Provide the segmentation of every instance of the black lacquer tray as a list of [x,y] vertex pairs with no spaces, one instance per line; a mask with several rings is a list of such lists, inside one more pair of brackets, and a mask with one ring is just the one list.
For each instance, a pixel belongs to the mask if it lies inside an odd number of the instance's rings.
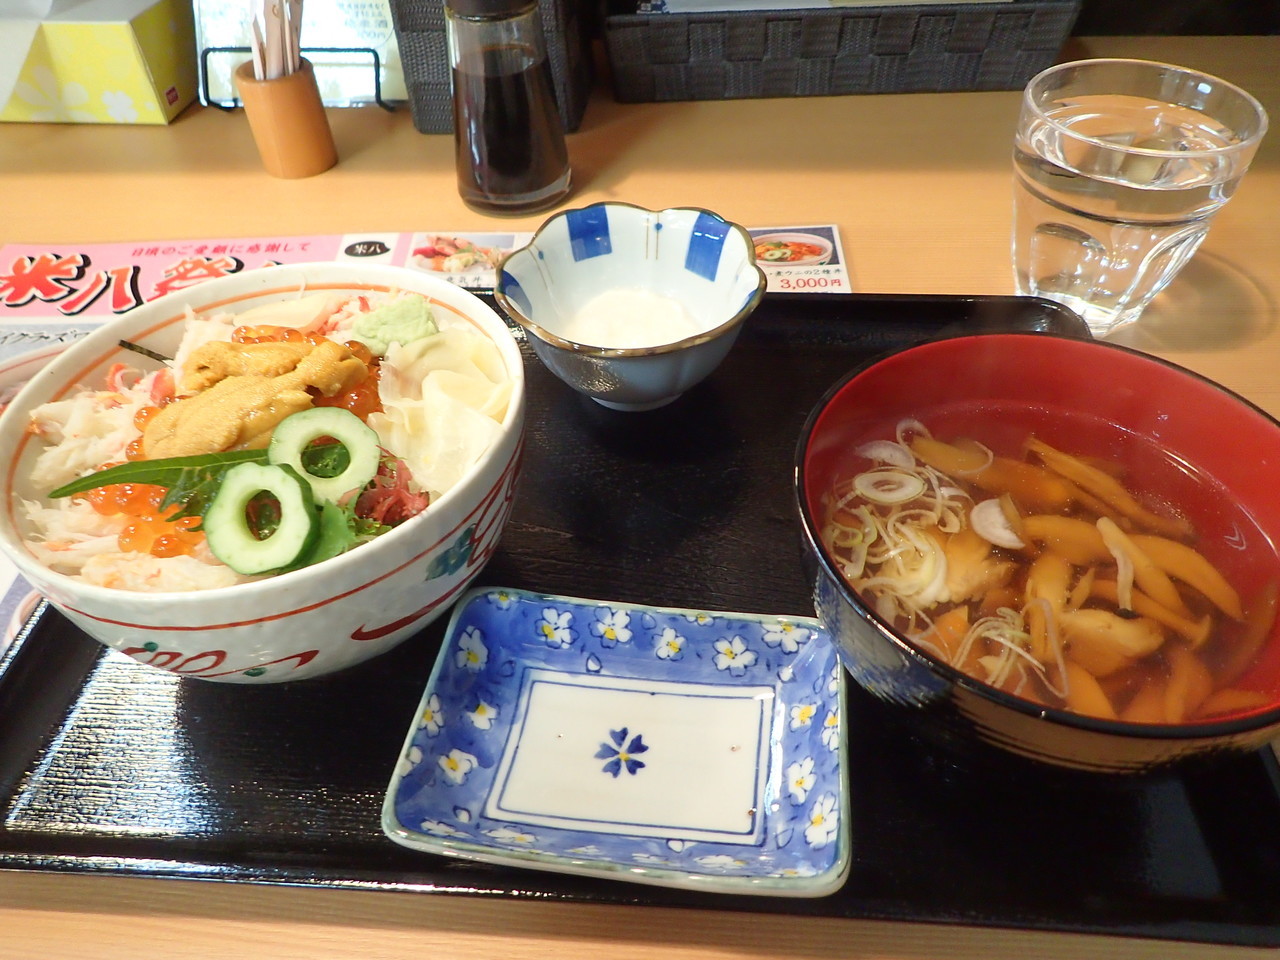
[[[1280,773],[1270,751],[1219,762],[1210,768],[1135,780],[1057,771],[1004,755],[959,756],[922,735],[902,716],[850,685],[846,718],[851,746],[852,870],[841,892],[814,900],[725,896],[503,868],[415,853],[386,840],[379,825],[381,799],[443,634],[444,618],[387,655],[332,677],[281,685],[242,686],[178,679],[106,651],[45,608],[0,661],[0,867],[381,889],[1065,930],[1252,945],[1280,945]],[[643,414],[611,412],[573,393],[527,354],[529,395],[527,460],[516,508],[499,550],[477,582],[593,598],[746,612],[813,615],[802,571],[790,480],[795,442],[809,408],[835,378],[873,355],[946,333],[1014,328],[1079,334],[1075,317],[1044,301],[1010,298],[770,295],[751,320],[728,359],[711,378],[667,408]]]

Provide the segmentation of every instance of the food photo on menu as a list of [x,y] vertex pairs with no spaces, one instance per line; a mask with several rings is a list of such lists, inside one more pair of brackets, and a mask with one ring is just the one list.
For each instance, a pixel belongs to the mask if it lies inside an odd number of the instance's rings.
[[810,233],[791,232],[753,233],[756,259],[763,265],[821,264],[831,262],[834,252],[833,240]]
[[516,238],[513,234],[475,234],[469,235],[415,234],[408,264],[415,268],[435,273],[450,274],[486,274],[494,269],[503,255],[514,247]]

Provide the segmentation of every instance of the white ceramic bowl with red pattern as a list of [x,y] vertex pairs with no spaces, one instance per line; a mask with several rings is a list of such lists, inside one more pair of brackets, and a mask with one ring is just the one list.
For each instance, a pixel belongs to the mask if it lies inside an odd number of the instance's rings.
[[[273,683],[330,674],[390,650],[446,612],[491,557],[509,516],[520,468],[524,429],[525,389],[522,356],[505,322],[477,297],[445,281],[413,270],[382,265],[320,263],[269,267],[212,280],[139,306],[91,333],[37,371],[0,417],[0,546],[27,580],[76,626],[105,645],[151,668],[214,682]],[[198,590],[145,592],[100,586],[49,568],[26,545],[32,530],[22,500],[40,500],[48,491],[35,488],[29,474],[43,442],[29,430],[31,412],[40,405],[69,395],[84,386],[99,387],[114,363],[138,364],[138,354],[119,345],[124,340],[171,357],[182,335],[188,309],[201,316],[221,312],[238,313],[263,304],[320,292],[385,296],[400,289],[425,295],[441,325],[458,325],[476,332],[493,344],[512,389],[491,442],[451,486],[420,513],[379,536],[329,560],[255,581]]]

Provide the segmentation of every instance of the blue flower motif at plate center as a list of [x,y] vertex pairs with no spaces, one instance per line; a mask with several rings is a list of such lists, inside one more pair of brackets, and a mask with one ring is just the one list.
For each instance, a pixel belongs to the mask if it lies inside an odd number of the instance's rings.
[[642,734],[637,734],[628,741],[628,728],[624,727],[619,730],[610,730],[611,743],[602,743],[594,756],[598,759],[607,759],[601,770],[617,779],[624,767],[629,774],[634,775],[641,769],[645,767],[645,763],[635,758],[635,754],[646,753],[650,747],[642,742]]

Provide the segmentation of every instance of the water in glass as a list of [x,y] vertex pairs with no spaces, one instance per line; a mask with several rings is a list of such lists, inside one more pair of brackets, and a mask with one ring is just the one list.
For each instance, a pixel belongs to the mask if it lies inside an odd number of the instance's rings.
[[1015,275],[1019,293],[1049,297],[1070,306],[1086,320],[1095,333],[1104,333],[1135,318],[1199,248],[1214,213],[1231,197],[1247,167],[1247,160],[1228,148],[1241,142],[1233,130],[1200,111],[1138,95],[1078,95],[1037,117],[1023,118],[1015,145]]

